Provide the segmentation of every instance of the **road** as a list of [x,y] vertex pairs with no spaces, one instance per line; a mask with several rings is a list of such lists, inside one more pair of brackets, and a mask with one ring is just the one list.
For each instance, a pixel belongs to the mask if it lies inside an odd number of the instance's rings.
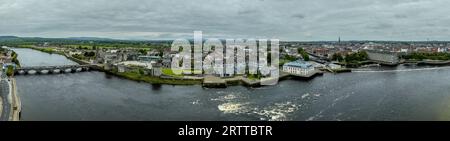
[[0,96],[2,99],[2,112],[0,117],[0,121],[8,121],[11,113],[11,104],[12,102],[10,101],[11,99],[9,95],[10,91],[8,82],[6,77],[5,77],[2,72],[0,83]]

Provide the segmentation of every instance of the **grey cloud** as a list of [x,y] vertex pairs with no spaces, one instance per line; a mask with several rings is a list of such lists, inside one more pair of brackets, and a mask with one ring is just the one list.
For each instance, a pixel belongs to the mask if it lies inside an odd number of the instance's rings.
[[[45,37],[98,36],[126,39],[146,39],[190,37],[193,31],[200,30],[208,37],[241,38],[271,37],[286,40],[335,40],[338,36],[352,38],[348,40],[364,40],[368,39],[381,40],[410,40],[431,38],[440,39],[446,39],[450,34],[442,31],[448,31],[450,27],[450,16],[447,16],[450,11],[446,6],[450,5],[450,1],[446,0],[346,0],[339,1],[331,0],[248,0],[244,1],[238,0],[215,1],[209,0],[194,0],[188,1],[180,0],[89,0],[3,0],[0,4],[0,35],[36,36]],[[415,35],[413,37],[405,35]]]
[[239,15],[243,15],[250,14],[258,12],[257,10],[242,10],[238,12]]
[[304,19],[305,17],[305,15],[301,14],[296,14],[292,15],[292,17],[300,19]]
[[394,17],[398,19],[404,19],[409,17],[406,15],[400,14],[396,14]]
[[393,27],[393,25],[388,23],[376,23],[372,25],[369,25],[368,27],[369,29],[382,30],[388,29]]

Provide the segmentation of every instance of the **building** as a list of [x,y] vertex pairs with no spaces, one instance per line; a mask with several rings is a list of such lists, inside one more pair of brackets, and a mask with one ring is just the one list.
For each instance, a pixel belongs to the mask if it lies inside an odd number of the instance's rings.
[[80,55],[84,53],[81,51],[71,51],[70,50],[69,55],[73,56],[74,55]]
[[114,64],[118,62],[117,57],[117,55],[115,54],[107,54],[109,55],[104,55],[103,58],[104,69],[106,70],[110,70],[112,69]]
[[126,66],[122,64],[118,64],[117,67],[119,73],[122,73],[127,71],[127,67]]
[[159,77],[160,76],[162,75],[162,64],[160,63],[152,63],[152,67],[150,75]]
[[321,69],[326,67],[326,65],[312,61],[310,61],[306,62],[312,65],[314,65],[312,66],[316,69]]
[[153,62],[151,61],[157,62],[162,59],[161,58],[160,56],[139,56],[138,59],[139,61],[144,62]]
[[399,62],[399,58],[397,54],[395,53],[388,52],[372,51],[367,51],[368,57],[370,60],[374,60],[377,61],[390,63],[395,64]]
[[152,63],[147,62],[133,61],[125,61],[117,63],[117,65],[132,66],[141,67],[147,69],[152,69]]
[[329,68],[334,70],[339,69],[343,68],[341,67],[343,66],[339,65],[336,64],[331,63],[329,64],[328,65]]
[[300,75],[310,75],[308,74],[314,73],[315,70],[313,65],[309,63],[302,60],[298,60],[296,61],[287,63],[283,65],[283,71],[291,74]]
[[170,57],[164,57],[162,61],[162,67],[167,68],[171,68],[171,65],[172,61]]
[[314,54],[321,57],[329,57],[330,52],[329,49],[325,48],[314,48],[313,50],[313,54]]

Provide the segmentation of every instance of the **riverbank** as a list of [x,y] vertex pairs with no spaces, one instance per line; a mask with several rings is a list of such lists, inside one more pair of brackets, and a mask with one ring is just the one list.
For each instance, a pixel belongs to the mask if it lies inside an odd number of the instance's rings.
[[176,77],[170,78],[163,78],[150,76],[138,74],[138,73],[131,72],[127,72],[121,73],[113,71],[101,70],[104,72],[108,74],[118,76],[118,77],[127,79],[140,82],[146,82],[152,84],[158,84],[177,85],[201,85],[202,83],[202,81],[201,80],[197,80],[178,78],[174,78]]
[[420,61],[416,63],[419,65],[450,65],[450,61],[433,60],[427,60],[425,61]]
[[63,55],[65,54],[57,51],[56,51],[52,48],[41,48],[30,46],[22,46],[18,45],[20,46],[16,46],[16,48],[25,48],[32,49],[47,53],[52,54],[58,54]]

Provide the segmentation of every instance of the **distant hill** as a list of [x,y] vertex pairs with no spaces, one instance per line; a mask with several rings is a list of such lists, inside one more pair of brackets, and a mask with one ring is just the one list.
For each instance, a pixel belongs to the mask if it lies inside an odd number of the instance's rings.
[[31,37],[27,37],[7,36],[0,36],[0,46],[7,46],[30,45],[41,45],[45,43],[52,45],[75,45],[86,46],[86,45],[90,46],[92,45],[110,47],[135,47],[139,48],[144,47],[166,47],[170,45],[171,40],[149,40],[145,41],[129,40],[123,40],[107,38],[91,37],[80,37],[58,38],[53,38]]
[[8,40],[19,39],[19,37],[15,36],[0,36],[0,40]]
[[41,40],[70,40],[87,41],[114,41],[115,39],[106,38],[90,37],[78,37],[60,38],[51,38],[33,37],[26,37],[8,36],[0,36],[0,41],[6,41],[11,40],[24,39]]
[[65,39],[76,40],[82,40],[86,41],[84,40],[93,41],[111,41],[116,39],[105,38],[93,37],[70,37]]

